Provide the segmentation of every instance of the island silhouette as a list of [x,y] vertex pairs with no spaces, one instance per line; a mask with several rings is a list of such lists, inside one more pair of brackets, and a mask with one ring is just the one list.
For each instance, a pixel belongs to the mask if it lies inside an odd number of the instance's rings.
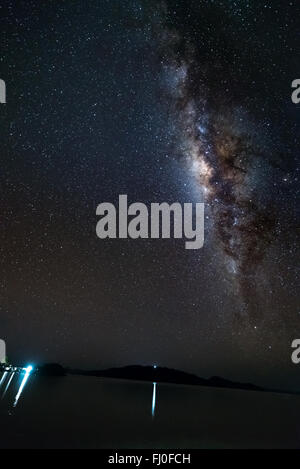
[[37,367],[35,372],[42,376],[56,376],[75,375],[122,379],[126,380],[147,381],[159,383],[194,385],[210,387],[217,387],[235,389],[240,389],[258,391],[266,391],[266,389],[251,383],[245,383],[229,380],[225,378],[217,376],[213,376],[209,378],[198,377],[197,375],[182,371],[165,367],[160,367],[136,365],[130,365],[122,367],[118,367],[103,369],[84,370],[80,369],[65,368],[61,365],[57,363],[46,363]]

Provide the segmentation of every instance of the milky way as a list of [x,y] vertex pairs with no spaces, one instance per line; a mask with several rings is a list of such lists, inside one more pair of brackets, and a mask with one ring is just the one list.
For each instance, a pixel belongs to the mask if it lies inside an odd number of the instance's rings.
[[[213,100],[210,95],[215,93],[215,81],[211,86],[210,79],[212,75],[207,65],[203,66],[198,57],[197,44],[191,42],[189,38],[183,38],[175,29],[161,28],[161,53],[165,83],[165,89],[176,124],[178,152],[183,158],[196,179],[203,193],[207,208],[213,220],[214,231],[223,255],[223,260],[236,292],[243,300],[241,311],[245,310],[253,314],[256,308],[251,307],[256,272],[263,259],[264,255],[276,232],[276,214],[271,210],[266,197],[260,197],[259,190],[268,191],[268,177],[263,175],[272,172],[272,165],[270,155],[266,154],[259,126],[251,124],[251,118],[244,111],[243,106],[229,104],[222,88]],[[256,187],[258,179],[263,179],[261,186]]]

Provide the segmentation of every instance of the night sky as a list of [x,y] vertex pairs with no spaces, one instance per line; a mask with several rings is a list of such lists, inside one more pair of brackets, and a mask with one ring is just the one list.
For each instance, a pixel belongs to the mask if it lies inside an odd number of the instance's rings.
[[[10,362],[57,361],[67,366],[89,368],[153,363],[207,376],[216,375],[278,387],[300,389],[300,368],[291,363],[291,341],[300,336],[299,275],[299,156],[300,107],[291,102],[291,82],[300,76],[300,4],[295,1],[231,0],[195,0],[185,1],[127,0],[71,1],[3,0],[0,7],[0,78],[6,80],[8,104],[0,105],[1,145],[0,336],[6,340]],[[119,194],[127,194],[130,202],[205,202],[205,243],[201,250],[185,250],[183,239],[100,240],[96,235],[96,206],[102,202],[118,203]]]

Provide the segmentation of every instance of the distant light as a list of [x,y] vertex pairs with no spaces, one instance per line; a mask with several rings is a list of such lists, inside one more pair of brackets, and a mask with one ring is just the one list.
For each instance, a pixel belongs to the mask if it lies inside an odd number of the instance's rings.
[[33,367],[30,365],[26,367],[26,372],[29,373],[33,370]]
[[153,365],[153,368],[156,369],[157,367],[157,365]]

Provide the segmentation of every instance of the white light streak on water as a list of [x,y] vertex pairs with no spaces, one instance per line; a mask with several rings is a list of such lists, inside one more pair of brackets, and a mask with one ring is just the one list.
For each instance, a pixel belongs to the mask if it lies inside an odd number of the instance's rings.
[[156,399],[156,382],[153,382],[153,386],[152,403],[152,417],[156,416],[155,415]]
[[15,372],[12,372],[7,384],[5,389],[2,395],[2,399],[3,399],[8,389],[15,374]]
[[13,407],[17,407],[16,406],[24,388],[32,370],[33,369],[32,366],[27,366],[29,367],[25,368],[25,374],[22,381],[17,394],[15,398],[14,404]]

